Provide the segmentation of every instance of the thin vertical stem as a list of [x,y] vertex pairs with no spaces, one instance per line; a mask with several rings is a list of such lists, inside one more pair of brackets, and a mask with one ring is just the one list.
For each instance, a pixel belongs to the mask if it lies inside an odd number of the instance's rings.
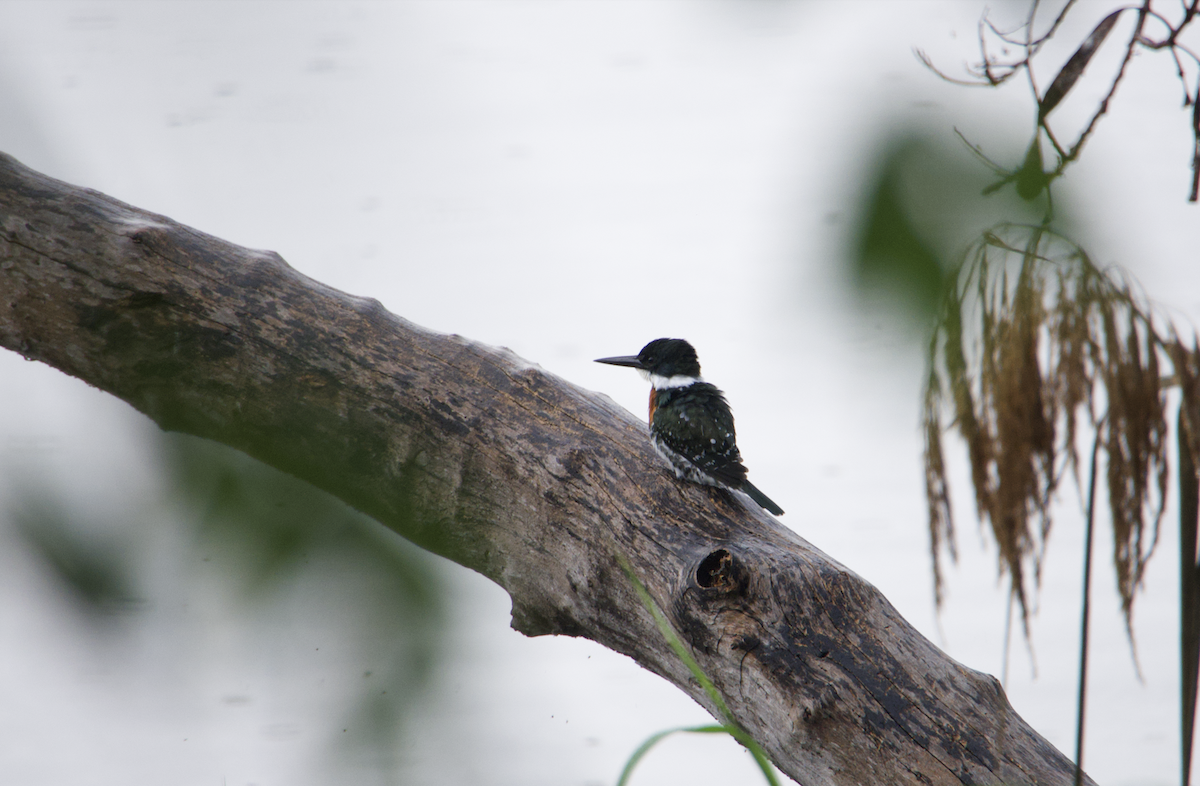
[[1200,572],[1197,565],[1197,534],[1200,527],[1200,481],[1192,448],[1191,429],[1186,412],[1189,397],[1185,393],[1177,421],[1179,467],[1178,471],[1180,502],[1180,544],[1181,738],[1181,786],[1190,785],[1198,675],[1200,664]]
[[1002,687],[1008,688],[1007,678],[1008,674],[1009,662],[1011,639],[1013,608],[1015,601],[1012,591],[1009,591],[1006,614],[1004,645],[1001,682]]
[[1075,758],[1075,786],[1082,786],[1083,780],[1082,758],[1083,752],[1085,718],[1089,633],[1091,560],[1093,540],[1097,459],[1103,422],[1097,428],[1091,457],[1086,521],[1083,584],[1079,686],[1077,710],[1077,732]]

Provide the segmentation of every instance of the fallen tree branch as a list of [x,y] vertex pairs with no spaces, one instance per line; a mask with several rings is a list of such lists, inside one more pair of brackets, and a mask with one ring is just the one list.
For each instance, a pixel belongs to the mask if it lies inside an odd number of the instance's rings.
[[876,589],[756,508],[722,491],[678,482],[649,446],[644,424],[603,396],[582,390],[502,350],[423,330],[385,311],[377,301],[349,296],[298,274],[276,254],[243,249],[100,194],[50,179],[0,154],[0,345],[87,381],[135,406],[165,429],[192,433],[230,445],[327,490],[412,541],[491,578],[511,594],[513,627],[528,635],[581,635],[632,658],[716,712],[711,700],[672,651],[619,564],[626,560],[714,684],[736,721],[763,746],[780,769],[803,784],[1069,784],[1073,766],[1011,709],[996,679],[960,666],[915,631]]

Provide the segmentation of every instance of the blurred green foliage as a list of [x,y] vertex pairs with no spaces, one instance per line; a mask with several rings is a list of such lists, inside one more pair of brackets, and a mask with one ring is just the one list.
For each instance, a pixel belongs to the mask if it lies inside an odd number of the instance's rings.
[[[45,489],[55,478],[41,477],[16,489],[15,502],[0,518],[9,518],[31,552],[84,613],[112,635],[138,640],[157,632],[152,616],[125,615],[123,626],[106,625],[115,610],[131,611],[167,604],[178,595],[212,598],[201,590],[216,581],[225,621],[261,643],[256,647],[296,663],[298,640],[336,636],[329,649],[340,653],[329,676],[357,689],[343,698],[344,717],[326,719],[330,728],[336,727],[335,749],[369,755],[386,774],[407,720],[426,705],[419,701],[435,674],[445,640],[447,621],[440,561],[324,492],[223,445],[184,435],[162,434],[156,447],[163,499],[156,506],[132,492],[117,511],[83,503]],[[186,623],[195,627],[213,624],[202,614]],[[121,467],[96,466],[97,474],[121,473]],[[286,680],[290,668],[281,663],[279,679]],[[176,586],[163,586],[163,575]]]
[[[963,252],[988,227],[1000,221],[1040,221],[1039,205],[1013,189],[998,189],[994,179],[995,167],[983,165],[960,138],[915,126],[902,126],[882,140],[854,210],[854,227],[848,249],[849,285],[867,308],[882,306],[919,327],[921,332],[932,326],[948,283],[961,264]],[[1024,173],[1029,160],[1018,169]],[[1015,172],[1010,179],[1020,179]]]
[[920,314],[932,314],[943,288],[943,283],[949,264],[919,230],[910,214],[906,192],[906,167],[912,159],[927,154],[927,146],[916,138],[901,142],[885,155],[879,167],[876,183],[862,205],[862,218],[857,238],[857,252],[853,259],[854,280],[860,289],[874,289],[892,293],[903,306]]
[[137,602],[131,562],[126,551],[113,539],[99,534],[109,527],[99,526],[96,521],[82,521],[50,494],[26,492],[10,514],[16,531],[85,612],[99,617],[120,609],[136,606]]
[[196,524],[194,549],[218,560],[230,583],[241,588],[245,600],[262,602],[315,563],[339,563],[355,573],[356,586],[367,585],[369,592],[358,596],[353,609],[344,609],[341,618],[358,620],[358,644],[370,662],[383,655],[382,666],[364,672],[361,693],[346,725],[364,733],[345,737],[346,742],[374,746],[386,759],[417,694],[433,675],[446,624],[442,602],[443,590],[432,556],[323,491],[221,444],[185,435],[164,435],[163,446],[168,476],[175,489],[175,498]]

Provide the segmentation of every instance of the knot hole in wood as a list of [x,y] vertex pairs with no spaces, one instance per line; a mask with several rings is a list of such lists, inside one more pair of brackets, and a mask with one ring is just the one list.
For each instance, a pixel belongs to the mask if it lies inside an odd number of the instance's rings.
[[742,560],[737,559],[727,548],[717,548],[702,559],[697,567],[695,574],[696,583],[700,588],[722,594],[742,594],[745,590],[748,578],[747,571]]

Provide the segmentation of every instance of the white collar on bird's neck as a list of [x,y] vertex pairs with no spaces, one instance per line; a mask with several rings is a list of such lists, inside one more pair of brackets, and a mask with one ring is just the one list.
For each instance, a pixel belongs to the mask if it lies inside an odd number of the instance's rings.
[[668,377],[663,376],[644,371],[642,373],[651,383],[655,390],[687,387],[693,384],[704,381],[700,377],[685,375],[675,375]]

